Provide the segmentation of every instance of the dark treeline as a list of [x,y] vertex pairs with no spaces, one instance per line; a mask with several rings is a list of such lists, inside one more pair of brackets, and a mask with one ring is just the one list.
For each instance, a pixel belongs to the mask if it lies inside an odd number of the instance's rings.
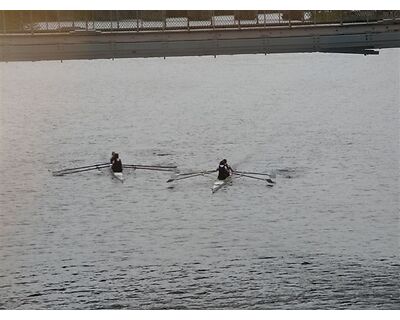
[[199,10],[195,11],[191,10],[149,10],[145,11],[131,10],[116,10],[112,11],[100,10],[91,11],[75,10],[65,10],[61,11],[41,10],[28,11],[2,10],[0,17],[0,28],[6,31],[29,29],[32,24],[40,22],[75,21],[109,21],[132,20],[138,19],[144,21],[161,21],[167,18],[187,18],[192,21],[199,21],[210,20],[212,16],[233,16],[238,20],[255,20],[258,14],[268,14],[281,13],[282,20],[293,20],[302,21],[309,20],[317,22],[360,21],[371,21],[387,17],[399,16],[399,11],[294,11],[261,11],[249,10],[245,11],[241,10],[237,11],[233,10]]

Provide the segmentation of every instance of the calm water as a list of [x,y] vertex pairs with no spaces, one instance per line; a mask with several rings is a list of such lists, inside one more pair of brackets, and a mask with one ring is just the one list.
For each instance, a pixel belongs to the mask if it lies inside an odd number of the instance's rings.
[[[399,160],[400,50],[385,50],[378,56],[311,54],[259,55],[189,58],[6,63],[0,64],[0,149],[0,180],[0,309],[92,309],[103,308],[152,309],[167,308],[214,309],[218,308],[241,309],[396,309],[400,308],[399,285]],[[126,172],[126,181],[122,184],[111,178],[107,170],[54,178],[48,171],[107,161],[112,150],[119,152],[124,163],[157,164],[176,164],[183,170],[214,169],[221,158],[227,158],[237,169],[253,171],[277,171],[276,185],[270,189],[261,181],[241,178],[212,196],[210,189],[215,177],[200,177],[167,184],[168,173],[147,171]]]

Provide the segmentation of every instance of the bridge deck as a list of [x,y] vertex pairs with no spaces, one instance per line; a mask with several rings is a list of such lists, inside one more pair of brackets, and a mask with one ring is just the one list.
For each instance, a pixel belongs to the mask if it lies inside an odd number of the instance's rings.
[[240,29],[225,28],[199,29],[189,31],[184,29],[156,31],[118,31],[106,32],[84,30],[67,32],[23,34],[0,34],[0,61],[9,61],[64,60],[71,59],[98,59],[152,57],[190,56],[236,54],[275,53],[304,52],[330,52],[361,53],[365,54],[374,53],[373,49],[400,47],[400,20],[393,20],[370,23],[297,25],[289,26],[251,27]]

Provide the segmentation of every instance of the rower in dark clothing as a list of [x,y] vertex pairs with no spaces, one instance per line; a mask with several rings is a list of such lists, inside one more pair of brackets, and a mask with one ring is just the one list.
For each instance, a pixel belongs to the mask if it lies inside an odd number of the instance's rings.
[[111,158],[112,163],[111,168],[113,172],[122,172],[123,170],[122,166],[122,162],[120,158],[119,157],[118,153],[114,153],[113,156],[113,158]]
[[218,179],[220,180],[224,180],[228,177],[230,176],[233,171],[231,167],[227,164],[227,160],[225,159],[223,159],[220,163],[218,169],[219,174],[218,175]]
[[115,157],[116,153],[114,152],[112,152],[112,156],[110,160],[110,164],[114,163],[113,162],[116,158]]

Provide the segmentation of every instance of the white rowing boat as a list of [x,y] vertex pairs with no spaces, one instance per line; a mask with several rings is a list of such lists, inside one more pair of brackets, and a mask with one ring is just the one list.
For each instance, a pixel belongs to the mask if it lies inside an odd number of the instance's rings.
[[214,183],[211,189],[212,191],[212,193],[214,193],[216,192],[224,186],[232,181],[232,174],[225,179],[226,180],[221,180],[217,179]]
[[123,173],[121,172],[114,172],[111,167],[110,165],[110,170],[112,174],[112,176],[122,182],[124,181]]

